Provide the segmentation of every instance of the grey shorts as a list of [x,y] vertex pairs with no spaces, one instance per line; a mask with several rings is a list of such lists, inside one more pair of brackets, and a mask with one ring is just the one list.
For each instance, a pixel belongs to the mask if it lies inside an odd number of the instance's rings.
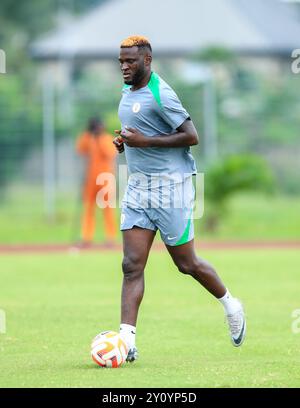
[[132,229],[134,226],[155,231],[159,230],[162,239],[165,244],[172,246],[177,246],[188,242],[194,238],[193,211],[195,195],[194,187],[192,181],[192,177],[188,177],[184,182],[150,189],[128,185],[126,189],[122,203],[121,222],[121,231]]

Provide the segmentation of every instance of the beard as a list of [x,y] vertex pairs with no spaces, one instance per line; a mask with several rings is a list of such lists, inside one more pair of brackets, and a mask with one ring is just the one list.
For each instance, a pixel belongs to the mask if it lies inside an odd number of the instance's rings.
[[124,84],[129,85],[133,85],[133,81],[131,80],[126,80],[125,79]]
[[127,80],[123,82],[127,85],[133,85],[133,86],[137,85],[142,81],[145,76],[145,73],[144,66],[141,66],[134,74],[131,79],[132,80]]

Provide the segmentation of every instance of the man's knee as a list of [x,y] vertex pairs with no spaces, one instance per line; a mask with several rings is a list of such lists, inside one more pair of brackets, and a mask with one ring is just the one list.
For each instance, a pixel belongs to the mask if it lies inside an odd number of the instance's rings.
[[130,280],[135,279],[139,277],[143,274],[144,265],[142,261],[136,256],[133,255],[129,256],[124,256],[122,263],[122,267],[124,278]]
[[195,267],[194,262],[189,260],[183,260],[176,263],[178,270],[182,273],[188,275],[192,275]]
[[176,263],[176,265],[179,271],[184,274],[193,276],[196,273],[200,274],[198,273],[204,272],[204,269],[202,264],[200,260],[196,257],[194,258],[186,259],[186,258],[178,260]]

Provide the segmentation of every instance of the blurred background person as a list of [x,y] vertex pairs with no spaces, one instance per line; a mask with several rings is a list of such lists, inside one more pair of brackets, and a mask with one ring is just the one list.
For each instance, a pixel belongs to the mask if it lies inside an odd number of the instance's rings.
[[[94,238],[96,221],[96,200],[98,192],[105,186],[97,184],[97,177],[102,173],[115,173],[115,162],[116,152],[112,142],[112,136],[106,132],[105,127],[101,119],[95,117],[89,119],[86,131],[81,134],[77,140],[76,145],[76,149],[78,154],[86,157],[86,161],[85,176],[83,186],[83,207],[81,231],[81,246],[87,246],[91,244]],[[116,238],[116,230],[115,209],[107,205],[103,207],[104,227],[105,243],[113,243]],[[115,195],[115,191],[110,191],[111,196]],[[115,186],[109,186],[110,189],[115,189]]]

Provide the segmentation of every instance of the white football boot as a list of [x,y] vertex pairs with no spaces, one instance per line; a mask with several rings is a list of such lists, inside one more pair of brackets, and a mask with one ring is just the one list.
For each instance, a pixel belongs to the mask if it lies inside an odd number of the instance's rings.
[[231,341],[233,345],[233,346],[237,347],[241,346],[245,338],[246,332],[246,323],[245,314],[243,308],[243,307],[240,301],[238,301],[240,305],[240,309],[236,312],[234,314],[230,314],[226,315],[226,316],[228,323],[230,333]]
[[133,348],[130,348],[127,356],[126,361],[131,363],[132,362],[138,359],[138,351],[136,347],[131,347]]

